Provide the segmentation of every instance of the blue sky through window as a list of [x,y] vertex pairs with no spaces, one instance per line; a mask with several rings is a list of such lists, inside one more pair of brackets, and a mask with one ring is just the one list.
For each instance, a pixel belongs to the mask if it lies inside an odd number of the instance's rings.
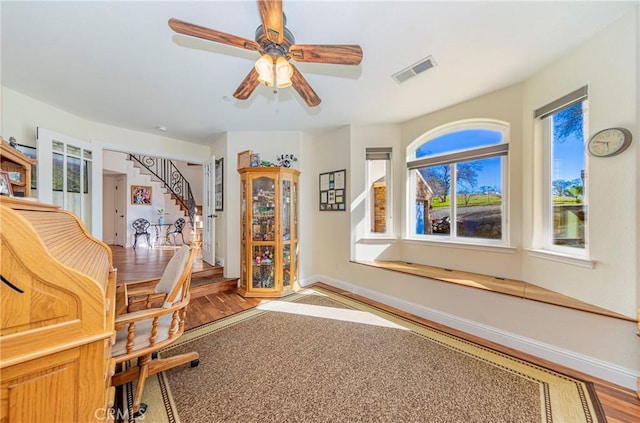
[[[502,133],[498,131],[483,129],[466,129],[448,133],[430,140],[421,146],[416,151],[416,159],[461,151],[481,147],[502,143]],[[501,157],[496,157],[482,160],[483,170],[478,173],[477,186],[488,186],[495,187],[502,191],[501,164]]]
[[578,137],[571,135],[561,142],[554,140],[553,151],[553,163],[552,180],[566,180],[570,181],[581,177],[581,172],[585,166],[584,147],[582,142]]
[[446,153],[450,153],[475,148],[498,144],[502,141],[502,135],[500,132],[486,129],[468,129],[448,133],[430,140],[418,148],[416,152],[416,158],[428,157]]
[[[416,150],[416,158],[427,157],[497,144],[502,141],[502,134],[498,131],[483,129],[466,129],[445,134],[428,141]],[[554,142],[554,161],[552,179],[572,180],[580,178],[585,165],[582,141],[576,135],[570,135],[561,142]],[[501,161],[499,157],[482,160],[483,168],[478,175],[478,186],[492,186],[501,187]]]

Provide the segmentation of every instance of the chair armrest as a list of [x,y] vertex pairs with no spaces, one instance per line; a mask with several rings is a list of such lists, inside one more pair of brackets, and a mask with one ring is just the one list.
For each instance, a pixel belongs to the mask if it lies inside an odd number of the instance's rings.
[[167,295],[166,293],[141,293],[133,295],[129,295],[128,300],[128,305],[127,312],[133,312],[142,309],[150,309],[162,307]]
[[126,283],[127,287],[127,291],[134,291],[146,289],[154,290],[156,286],[160,279],[161,278],[152,278],[150,279],[145,279]]
[[131,287],[127,286],[127,294],[128,298],[144,296],[153,295],[155,294],[155,288],[153,287],[142,286],[138,287]]
[[183,300],[167,308],[162,308],[162,307],[147,309],[126,313],[116,317],[115,322],[116,330],[120,330],[128,324],[150,319],[172,313],[185,307],[188,305],[188,300]]

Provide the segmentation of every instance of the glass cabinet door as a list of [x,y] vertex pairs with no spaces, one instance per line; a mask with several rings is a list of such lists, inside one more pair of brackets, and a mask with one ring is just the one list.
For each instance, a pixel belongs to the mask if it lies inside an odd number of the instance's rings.
[[247,230],[247,202],[246,181],[243,176],[241,183],[241,252],[241,275],[240,286],[246,289],[247,283],[247,277],[246,254]]
[[292,184],[292,217],[293,221],[292,228],[292,248],[294,257],[292,266],[293,272],[292,277],[292,281],[297,287],[298,281],[298,264],[299,262],[298,247],[298,185],[297,180]]
[[251,288],[275,288],[276,276],[275,272],[276,266],[275,237],[276,223],[276,192],[275,179],[267,177],[258,177],[253,179],[251,188],[252,202],[251,240],[252,242],[251,255],[252,271],[251,275],[252,281]]
[[281,202],[282,206],[282,219],[281,224],[283,248],[283,254],[282,275],[283,287],[287,287],[291,285],[291,214],[292,210],[291,199],[291,181],[283,179],[281,192],[282,194]]

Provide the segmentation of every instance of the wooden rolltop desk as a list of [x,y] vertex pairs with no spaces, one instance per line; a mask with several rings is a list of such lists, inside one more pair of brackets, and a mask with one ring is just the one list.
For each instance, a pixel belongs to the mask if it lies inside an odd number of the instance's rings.
[[114,362],[111,358],[111,348],[114,331],[115,285],[116,273],[113,268],[110,248],[90,235],[76,216],[57,207],[11,197],[0,197],[0,272],[2,276],[0,291],[0,423],[27,422],[89,422],[109,420],[109,407],[113,402],[114,390],[111,386]]

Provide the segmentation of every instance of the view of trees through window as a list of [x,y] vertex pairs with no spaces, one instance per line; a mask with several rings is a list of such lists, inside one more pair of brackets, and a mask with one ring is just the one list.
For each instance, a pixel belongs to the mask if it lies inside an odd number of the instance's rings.
[[552,207],[551,220],[553,245],[585,249],[585,226],[586,212],[584,171],[585,167],[584,138],[584,102],[580,102],[561,110],[551,115],[552,125],[551,160],[551,201]]
[[503,238],[503,157],[497,154],[486,158],[476,158],[478,148],[502,143],[502,132],[485,129],[466,129],[451,132],[427,141],[416,150],[416,158],[435,156],[442,156],[452,153],[456,153],[451,162],[423,167],[413,170],[416,183],[415,197],[416,203],[416,234],[427,234],[452,237],[477,238],[499,240]]

